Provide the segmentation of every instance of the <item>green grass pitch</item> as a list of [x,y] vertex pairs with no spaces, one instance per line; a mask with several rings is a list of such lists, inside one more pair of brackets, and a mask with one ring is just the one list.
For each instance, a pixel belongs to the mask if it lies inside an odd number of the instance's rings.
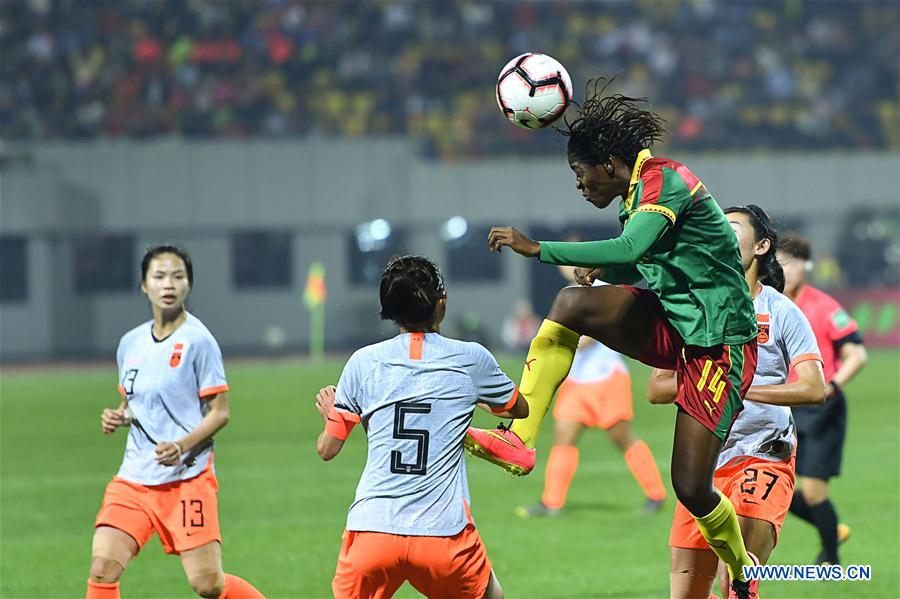
[[[231,390],[232,422],[219,436],[216,451],[225,569],[245,577],[270,597],[328,597],[346,513],[365,459],[365,436],[356,429],[342,454],[332,463],[321,463],[313,448],[322,423],[313,406],[314,390],[337,379],[343,361],[331,360],[321,364],[277,360],[226,363]],[[106,482],[113,476],[121,458],[125,434],[104,437],[99,431],[99,410],[117,403],[113,368],[40,370],[8,369],[2,375],[2,440],[0,590],[2,597],[83,597],[90,558],[92,525]],[[553,424],[548,422],[541,439],[538,467],[530,477],[514,480],[489,464],[468,460],[474,515],[507,597],[666,597],[668,592],[668,534],[673,505],[671,497],[661,515],[640,514],[642,497],[621,456],[600,431],[590,431],[581,443],[581,463],[564,517],[526,521],[513,516],[513,507],[538,500]],[[848,388],[850,428],[842,476],[833,483],[833,497],[843,520],[853,527],[853,538],[841,549],[844,564],[871,564],[872,582],[767,582],[761,587],[767,597],[900,597],[898,442],[898,351],[873,351],[869,367]],[[153,538],[122,578],[123,597],[192,597],[192,593],[176,557],[163,555],[159,542]],[[650,445],[668,483],[674,409],[651,406],[642,399],[648,369],[635,364],[635,430]],[[812,528],[789,515],[771,563],[805,564],[813,560],[819,548]],[[517,377],[521,361],[503,360],[508,373]],[[476,422],[486,426],[494,421],[480,412]],[[397,596],[418,596],[407,585]]]

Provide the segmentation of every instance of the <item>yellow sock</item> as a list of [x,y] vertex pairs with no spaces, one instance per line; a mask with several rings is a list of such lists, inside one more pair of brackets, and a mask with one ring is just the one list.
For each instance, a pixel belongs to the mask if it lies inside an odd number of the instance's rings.
[[531,344],[519,388],[520,393],[526,398],[529,406],[528,418],[515,420],[511,429],[529,448],[534,448],[538,432],[556,391],[568,374],[581,335],[560,324],[549,320],[544,320]]
[[746,550],[735,510],[729,499],[717,489],[716,491],[720,497],[720,503],[708,515],[701,517],[694,516],[700,530],[710,547],[726,565],[732,579],[745,580],[742,567],[754,565]]

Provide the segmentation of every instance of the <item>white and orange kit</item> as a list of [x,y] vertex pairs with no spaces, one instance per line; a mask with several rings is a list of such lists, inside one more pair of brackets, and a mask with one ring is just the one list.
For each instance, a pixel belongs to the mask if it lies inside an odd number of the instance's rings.
[[142,546],[156,533],[167,553],[177,553],[202,546],[212,541],[221,541],[217,504],[218,485],[213,468],[213,441],[185,453],[175,467],[157,464],[155,450],[157,443],[179,439],[196,428],[205,415],[205,400],[228,390],[221,352],[215,338],[199,319],[189,314],[184,323],[166,339],[158,340],[152,334],[152,321],[146,322],[122,336],[118,349],[119,391],[127,401],[133,418],[127,440],[124,458],[117,474],[107,486],[94,526],[110,526],[126,532]]

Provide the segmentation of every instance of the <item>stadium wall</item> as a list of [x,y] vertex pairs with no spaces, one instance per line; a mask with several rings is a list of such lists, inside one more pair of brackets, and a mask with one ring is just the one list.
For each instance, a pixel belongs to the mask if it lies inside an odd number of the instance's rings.
[[[27,297],[0,303],[0,358],[11,360],[112,356],[121,333],[147,318],[148,311],[137,290],[137,263],[145,246],[171,241],[185,244],[194,256],[196,278],[190,307],[208,324],[226,351],[280,351],[304,347],[309,333],[301,298],[309,264],[321,259],[327,268],[327,336],[329,348],[343,348],[379,337],[391,329],[378,321],[375,288],[350,279],[351,234],[357,224],[382,217],[406,232],[405,250],[445,260],[445,247],[437,232],[444,220],[461,214],[473,225],[558,226],[615,223],[615,211],[598,212],[580,200],[564,160],[530,158],[443,163],[421,160],[414,144],[401,140],[341,141],[311,140],[193,143],[177,140],[145,142],[6,144],[0,169],[0,233],[27,238]],[[859,207],[897,207],[898,154],[853,152],[843,154],[678,156],[697,172],[723,205],[758,203],[787,222],[802,222],[820,252],[829,252],[845,216]],[[528,296],[529,264],[504,251],[500,277],[488,283],[464,282],[448,277],[452,313],[477,312],[487,334],[495,340],[514,300]],[[246,230],[285,232],[291,239],[290,284],[283,288],[235,289],[232,268],[232,232]],[[84,235],[125,232],[133,235],[133,285],[114,291],[76,289],[74,243]]]

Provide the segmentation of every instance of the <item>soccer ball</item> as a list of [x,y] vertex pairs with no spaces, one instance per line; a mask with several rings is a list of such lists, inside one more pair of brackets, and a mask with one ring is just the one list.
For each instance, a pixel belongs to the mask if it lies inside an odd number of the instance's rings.
[[572,80],[563,65],[548,55],[536,53],[525,53],[509,61],[501,71],[497,81],[496,98],[500,109],[513,124],[529,130],[541,129],[551,124],[564,113],[572,97]]

